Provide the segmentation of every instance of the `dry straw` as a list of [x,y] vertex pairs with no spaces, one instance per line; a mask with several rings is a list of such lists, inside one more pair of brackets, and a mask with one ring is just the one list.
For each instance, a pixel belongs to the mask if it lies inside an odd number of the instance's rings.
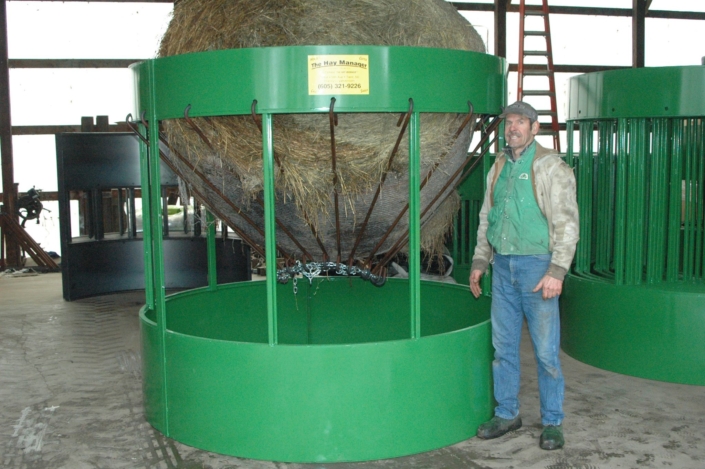
[[[161,42],[159,56],[220,49],[296,45],[402,45],[484,51],[482,40],[468,22],[450,5],[442,0],[180,0],[175,3],[172,21]],[[335,257],[335,236],[329,118],[327,114],[274,115],[274,138],[276,160],[277,217],[310,253],[320,255],[321,251],[312,232],[316,233],[331,257]],[[262,142],[260,133],[250,116],[224,116],[194,119],[213,145],[213,152],[183,119],[164,122],[168,140],[174,149],[186,157],[214,184],[257,222],[261,222],[261,208],[253,201],[262,191]],[[383,173],[398,134],[398,114],[376,113],[339,114],[336,130],[337,175],[343,221],[343,259],[349,253],[361,221]],[[452,138],[464,116],[452,114],[421,114],[422,172],[437,165],[438,169],[424,191],[429,193],[423,200],[430,200],[467,151],[470,135],[467,131],[456,141]],[[408,144],[402,143],[356,257],[365,258],[406,202],[406,170],[408,162]],[[459,202],[457,196],[447,197],[446,202],[423,220],[422,245],[427,252],[439,252]],[[231,206],[214,197],[207,203],[258,242],[262,236],[242,221]],[[300,257],[301,249],[279,231],[276,240],[287,251]],[[408,226],[404,220],[380,251],[387,250]],[[212,194],[197,177],[188,177],[188,183],[206,193]]]

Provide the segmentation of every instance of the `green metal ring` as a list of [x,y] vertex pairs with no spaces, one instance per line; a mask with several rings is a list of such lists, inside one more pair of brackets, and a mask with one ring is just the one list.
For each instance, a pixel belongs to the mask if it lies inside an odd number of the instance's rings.
[[[282,47],[235,49],[187,54],[150,60],[132,66],[138,88],[135,116],[151,109],[148,78],[152,73],[157,94],[154,98],[157,119],[182,118],[186,107],[191,105],[190,117],[251,114],[252,102],[257,99],[256,113],[295,113],[324,112],[329,109],[331,96],[336,98],[335,112],[406,112],[412,97],[416,112],[468,112],[467,102],[471,102],[476,113],[499,114],[505,93],[506,61],[502,58],[476,52],[431,48],[391,46],[292,46]],[[308,57],[329,55],[368,56],[369,94],[342,94],[337,89],[323,95],[309,95]]]
[[585,74],[570,79],[568,120],[623,118],[670,117],[705,116],[705,66],[681,66],[679,67],[661,67],[615,70]]

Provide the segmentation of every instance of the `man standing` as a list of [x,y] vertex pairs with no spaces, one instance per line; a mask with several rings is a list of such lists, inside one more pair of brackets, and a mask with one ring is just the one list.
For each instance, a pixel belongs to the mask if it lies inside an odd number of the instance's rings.
[[579,237],[578,214],[573,171],[556,153],[541,146],[533,139],[540,129],[536,109],[519,100],[504,109],[506,147],[489,170],[470,276],[470,288],[476,299],[482,292],[478,281],[492,262],[492,339],[495,352],[493,364],[494,396],[497,403],[494,417],[478,427],[477,436],[484,439],[496,438],[521,427],[522,423],[519,413],[520,364],[519,353],[523,322],[526,318],[537,361],[541,416],[544,428],[540,440],[540,447],[549,450],[561,448],[564,444],[562,425],[563,413],[564,381],[559,361],[560,333],[558,298],[562,290],[563,280],[571,264]]

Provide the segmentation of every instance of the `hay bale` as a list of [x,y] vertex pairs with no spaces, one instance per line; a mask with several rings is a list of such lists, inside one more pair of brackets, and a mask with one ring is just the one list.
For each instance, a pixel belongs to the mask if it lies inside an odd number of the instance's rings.
[[[290,1],[254,0],[182,0],[175,3],[172,21],[162,40],[159,55],[163,56],[218,49],[291,45],[406,45],[484,51],[484,46],[478,34],[452,6],[441,0],[298,0]],[[329,123],[327,114],[274,115],[274,140],[278,169],[276,173],[277,219],[290,229],[308,252],[320,258],[321,250],[312,231],[317,234],[331,257],[336,257],[336,246]],[[262,190],[261,136],[250,116],[226,116],[194,119],[212,142],[215,151],[211,150],[182,119],[164,122],[168,139],[173,148],[186,157],[237,206],[245,209],[249,217],[262,226],[263,210],[254,200]],[[336,132],[337,174],[341,216],[342,258],[347,258],[398,135],[397,114],[381,113],[339,114]],[[452,137],[464,116],[452,114],[421,114],[422,176],[433,166],[438,168],[422,193],[422,207],[433,197],[464,158],[471,136],[467,129],[456,141]],[[408,144],[402,143],[356,256],[361,259],[367,256],[407,202]],[[437,250],[446,232],[457,204],[457,198],[452,198],[442,215],[430,222],[434,209],[423,220],[422,243],[426,249]],[[227,222],[238,227],[259,243],[263,236],[217,196],[204,203],[231,218]],[[290,253],[301,257],[301,249],[278,229],[277,238],[279,246]],[[408,226],[405,217],[379,252],[387,250]],[[214,195],[199,178],[193,177],[187,181],[203,193]],[[177,159],[171,158],[177,166],[184,166]],[[425,229],[432,222],[434,229]]]

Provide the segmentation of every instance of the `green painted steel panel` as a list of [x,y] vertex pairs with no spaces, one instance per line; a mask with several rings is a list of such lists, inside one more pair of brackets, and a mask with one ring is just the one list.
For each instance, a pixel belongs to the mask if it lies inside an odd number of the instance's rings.
[[[293,345],[283,343],[284,333],[275,347],[267,344],[264,282],[248,282],[219,287],[216,292],[203,289],[178,294],[167,298],[168,328],[166,348],[169,404],[169,437],[200,448],[243,457],[293,462],[356,461],[392,457],[435,449],[472,437],[480,423],[492,415],[491,346],[488,298],[472,299],[466,287],[435,282],[422,282],[422,325],[426,325],[421,338],[394,340],[395,329],[408,336],[408,282],[391,279],[381,289],[359,279],[339,278],[301,286],[296,298],[286,284],[279,287],[280,327],[296,311],[289,328],[305,330],[311,327],[319,345]],[[159,349],[149,346],[158,334],[153,314],[141,314],[144,361],[148,363],[159,362]],[[250,317],[260,315],[256,342],[217,339],[206,336],[228,328],[235,338],[248,336],[248,331],[239,336],[238,325],[249,328]],[[386,323],[392,333],[389,339],[372,342],[355,343],[367,327],[375,328],[379,322]],[[159,407],[160,392],[145,393],[146,405]],[[158,378],[150,366],[145,368],[145,384]],[[367,304],[350,306],[352,298],[372,298]],[[331,328],[331,317],[342,318]],[[400,297],[406,298],[406,304],[396,305]],[[258,308],[248,305],[256,297]],[[356,322],[358,330],[346,330]]]
[[703,284],[618,285],[600,280],[589,279],[568,275],[561,301],[562,347],[567,354],[585,363],[614,372],[645,378],[663,381],[705,386],[705,288]]
[[628,118],[694,116],[705,116],[705,66],[680,66],[678,67],[661,67],[615,70],[591,73],[570,78],[570,100],[567,120],[613,118]]
[[[467,112],[467,102],[471,100],[476,113],[498,113],[504,100],[504,84],[507,65],[504,59],[476,52],[444,49],[395,46],[290,46],[278,47],[235,49],[194,53],[151,60],[133,65],[137,87],[137,99],[134,116],[149,109],[149,91],[144,80],[140,80],[149,64],[154,64],[157,119],[182,118],[187,105],[192,105],[190,117],[250,114],[253,100],[257,99],[257,113],[302,113],[328,111],[332,95],[336,98],[335,112],[407,112],[409,98],[414,98],[414,110],[418,112]],[[367,55],[369,59],[369,95],[340,94],[308,95],[308,55]]]
[[[166,411],[163,395],[164,391],[163,371],[162,360],[158,360],[161,355],[160,341],[155,319],[155,311],[145,306],[140,310],[140,317],[144,319],[140,322],[141,336],[141,352],[143,380],[142,384],[145,419],[160,432],[165,433],[167,428],[165,419]],[[152,320],[146,320],[149,316]]]

